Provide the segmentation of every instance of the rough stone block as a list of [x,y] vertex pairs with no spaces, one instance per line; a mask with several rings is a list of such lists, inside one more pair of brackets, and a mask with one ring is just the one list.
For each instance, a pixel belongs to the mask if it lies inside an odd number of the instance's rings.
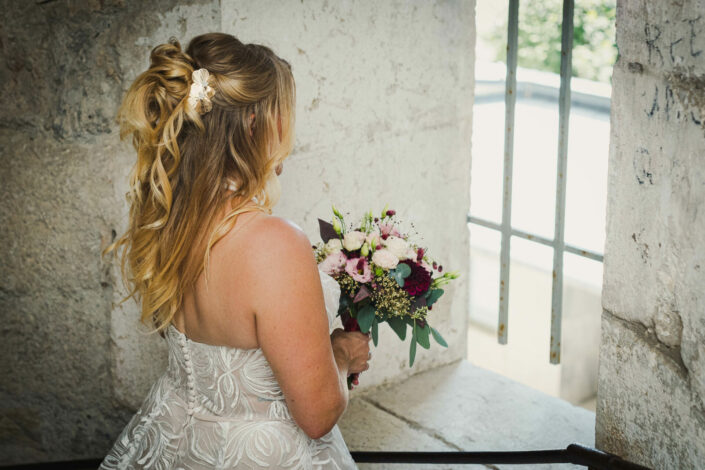
[[643,326],[625,321],[604,312],[602,326],[602,342],[600,358],[600,377],[597,404],[596,442],[600,449],[618,454],[628,459],[656,469],[671,469],[700,468],[705,460],[705,411],[691,386],[692,376],[679,360],[679,355],[664,350],[653,335],[646,332]]
[[702,431],[705,396],[705,214],[702,209],[705,204],[705,168],[702,157],[705,147],[705,61],[705,24],[702,1],[686,1],[676,5],[662,2],[620,1],[617,13],[617,40],[621,56],[614,67],[613,82],[607,218],[603,294],[603,332],[599,376],[596,441],[606,449],[632,456],[658,468],[684,468],[702,461]]

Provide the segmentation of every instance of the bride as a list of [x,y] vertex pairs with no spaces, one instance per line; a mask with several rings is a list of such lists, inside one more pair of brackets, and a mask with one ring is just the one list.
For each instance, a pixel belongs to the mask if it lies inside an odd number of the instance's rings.
[[317,268],[309,239],[294,225],[270,213],[279,196],[278,176],[293,145],[295,85],[289,64],[262,45],[244,44],[230,34],[212,33],[195,37],[184,52],[176,39],[152,49],[149,69],[137,77],[125,97],[118,115],[122,138],[131,137],[138,157],[130,177],[128,230],[103,253],[123,249],[121,271],[131,290],[128,297],[140,299],[142,321],[154,327],[168,343],[169,364],[103,461],[100,469],[356,468],[336,423],[348,404],[347,376],[369,368],[369,336],[332,328],[340,293],[337,282]]

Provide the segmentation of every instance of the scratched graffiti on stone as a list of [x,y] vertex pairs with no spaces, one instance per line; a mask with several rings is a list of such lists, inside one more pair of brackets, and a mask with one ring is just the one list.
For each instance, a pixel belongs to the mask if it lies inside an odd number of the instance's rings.
[[639,147],[636,151],[633,160],[633,166],[637,182],[641,185],[647,183],[652,186],[654,183],[652,169],[651,171],[652,165],[651,156],[649,150],[643,147]]
[[700,16],[673,22],[653,23],[645,22],[644,27],[644,42],[647,52],[647,61],[649,65],[666,72],[662,82],[654,84],[651,93],[644,93],[646,105],[644,111],[649,118],[656,116],[660,119],[681,123],[688,123],[705,128],[705,77],[694,72],[695,65],[702,62],[705,45],[705,20]]
[[705,40],[703,19],[701,15],[694,18],[687,18],[675,23],[665,22],[661,24],[645,23],[644,29],[645,43],[648,53],[648,64],[654,66],[682,66],[692,64],[695,58],[699,58],[705,48]]

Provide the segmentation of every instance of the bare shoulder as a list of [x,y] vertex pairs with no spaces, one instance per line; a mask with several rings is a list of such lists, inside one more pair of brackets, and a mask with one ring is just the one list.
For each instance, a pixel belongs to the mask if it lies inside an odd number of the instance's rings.
[[310,260],[315,264],[311,243],[308,237],[298,225],[284,218],[268,215],[264,215],[253,220],[245,235],[247,248],[244,260],[247,264],[260,266],[267,265],[271,266],[283,263],[296,263]]
[[311,244],[307,236],[300,227],[290,220],[281,217],[268,215],[264,215],[253,222],[248,234],[251,239],[257,240],[258,245],[269,243],[273,249],[282,245],[287,248],[294,248],[304,246],[308,249],[311,249]]

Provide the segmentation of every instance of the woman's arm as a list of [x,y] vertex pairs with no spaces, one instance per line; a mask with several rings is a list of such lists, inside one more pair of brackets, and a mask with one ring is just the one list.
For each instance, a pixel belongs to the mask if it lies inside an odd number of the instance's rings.
[[255,313],[257,339],[280,385],[293,418],[309,437],[318,438],[330,431],[346,408],[348,399],[347,374],[366,370],[369,349],[368,336],[358,332],[347,333],[339,332],[329,335],[328,323],[320,277],[310,243],[305,234],[286,221],[276,217],[262,217],[249,232],[258,234],[245,259],[247,271],[251,273],[248,300]]

